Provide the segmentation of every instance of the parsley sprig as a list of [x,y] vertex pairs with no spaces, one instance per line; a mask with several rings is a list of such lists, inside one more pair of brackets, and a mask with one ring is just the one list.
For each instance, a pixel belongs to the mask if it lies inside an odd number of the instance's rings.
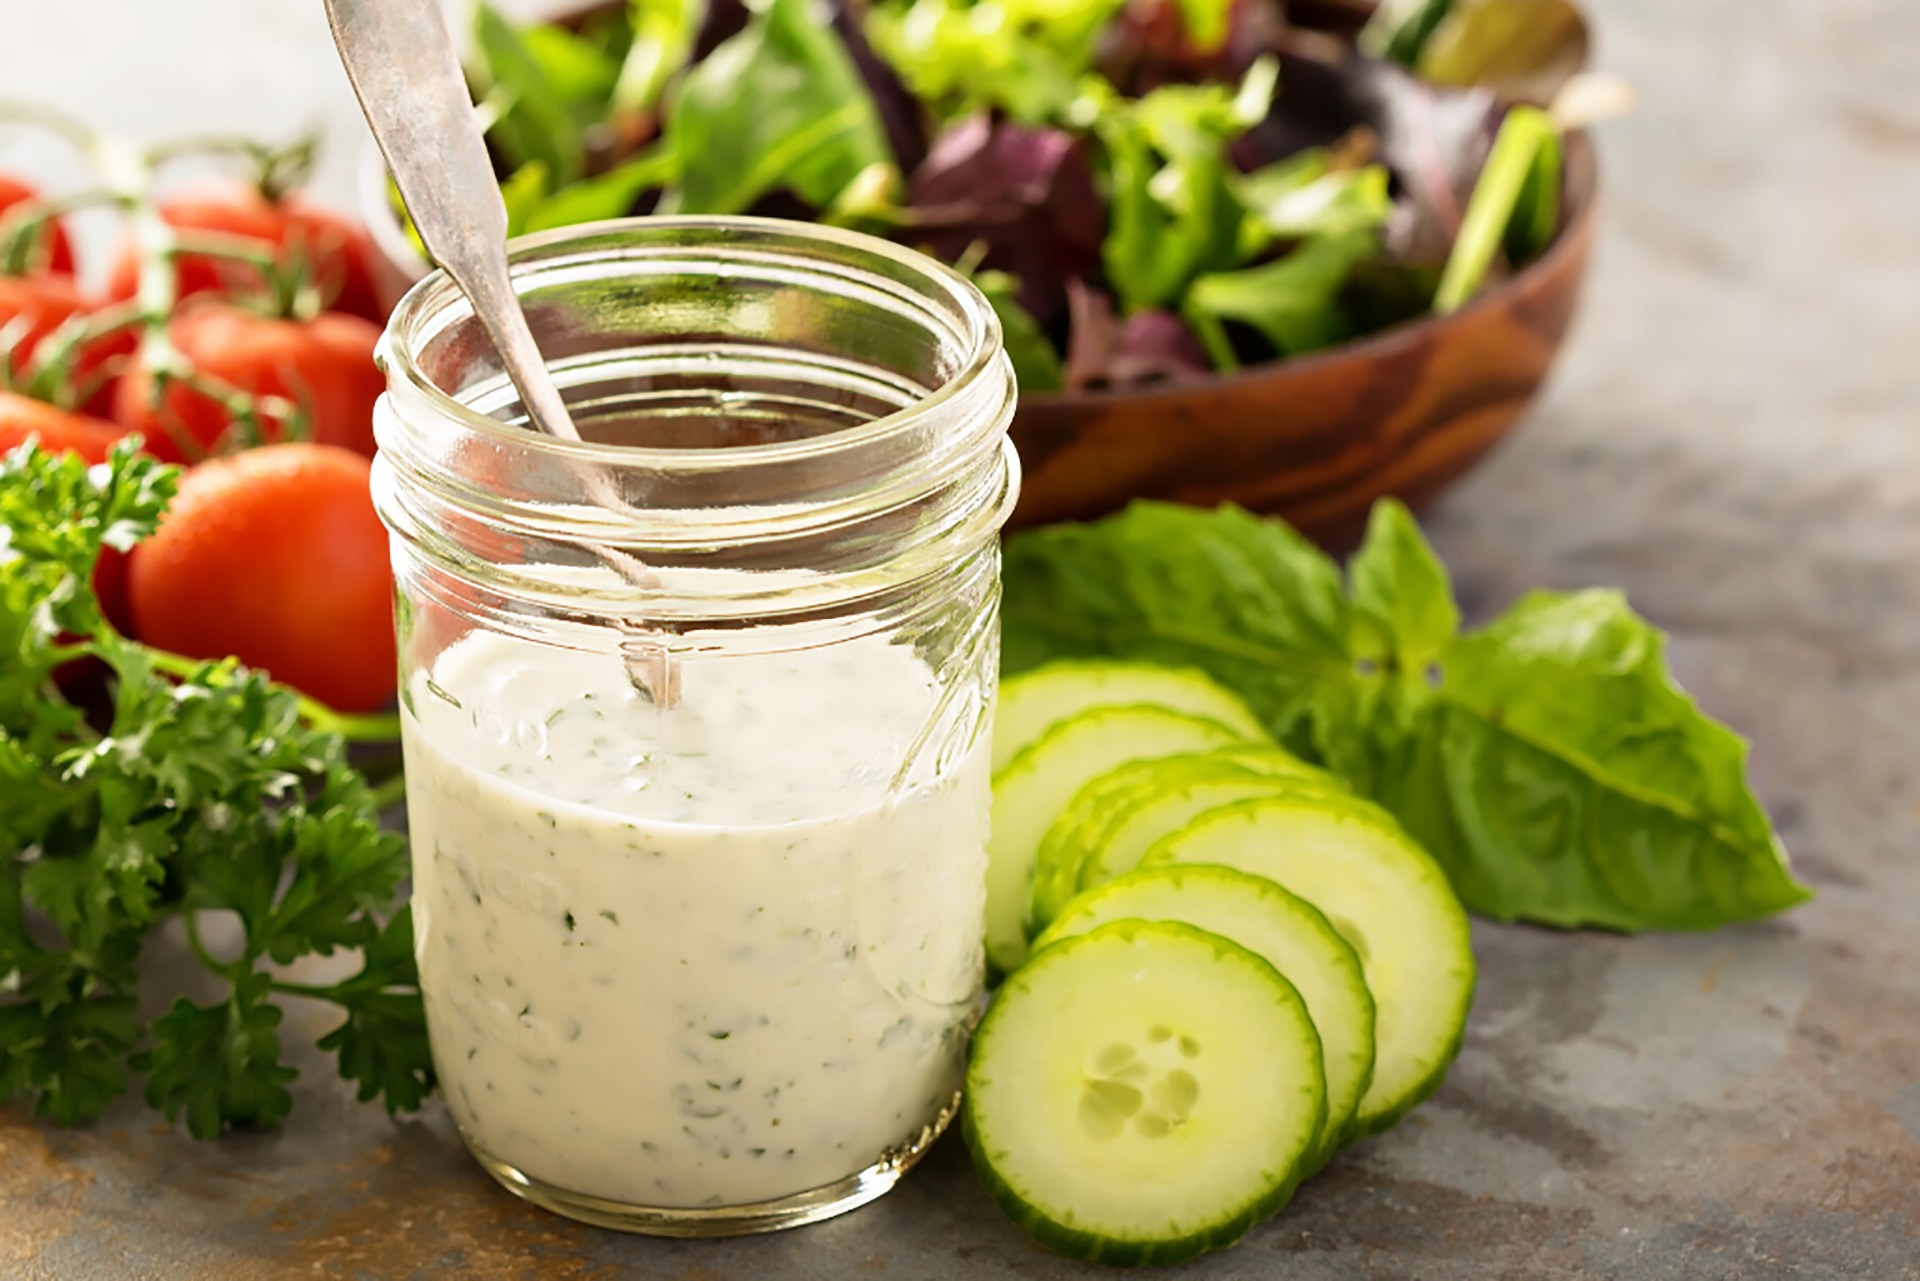
[[[342,717],[232,661],[196,662],[152,650],[120,635],[103,618],[89,580],[103,547],[125,550],[154,529],[174,493],[179,472],[121,445],[102,466],[45,453],[30,443],[0,460],[0,1100],[29,1095],[38,1114],[66,1124],[95,1117],[128,1088],[131,1070],[145,1073],[145,1099],[204,1139],[231,1125],[272,1126],[288,1113],[295,1070],[281,1060],[279,994],[316,998],[341,1007],[345,1021],[321,1040],[364,1099],[381,1098],[390,1110],[415,1109],[434,1085],[406,908],[387,914],[407,866],[405,841],[378,823],[382,797],[346,759],[349,740],[392,737],[391,718]],[[181,916],[196,956],[226,984],[226,998],[203,1005],[182,995],[149,1024],[141,1019],[135,993],[140,954],[156,927]],[[94,658],[110,672],[111,705],[89,714],[62,691],[61,667]],[[290,982],[280,967],[343,949],[360,950],[359,972],[330,986]],[[197,912],[231,911],[243,930],[237,952],[222,960],[200,940]]]

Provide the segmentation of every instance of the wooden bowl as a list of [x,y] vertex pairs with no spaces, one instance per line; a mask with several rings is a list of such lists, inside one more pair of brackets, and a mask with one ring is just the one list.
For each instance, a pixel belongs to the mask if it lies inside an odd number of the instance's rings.
[[[1099,517],[1142,497],[1211,506],[1226,501],[1284,518],[1329,547],[1355,542],[1374,499],[1392,494],[1416,506],[1433,497],[1483,457],[1523,416],[1550,371],[1575,311],[1591,248],[1598,175],[1590,138],[1578,133],[1568,138],[1562,232],[1544,255],[1452,316],[1418,319],[1312,355],[1137,391],[1023,395],[1011,432],[1024,468],[1023,490],[1010,527]],[[429,268],[409,242],[388,202],[386,171],[371,144],[362,159],[361,211],[375,243],[377,285],[390,304]],[[1350,33],[1366,22],[1375,0],[1295,0],[1291,13],[1307,26]]]
[[1012,431],[1024,468],[1023,490],[1012,524],[1016,527],[1101,516],[1138,497],[1210,505],[1228,501],[1285,518],[1314,538],[1336,546],[1356,539],[1374,499],[1391,494],[1417,505],[1431,498],[1482,458],[1523,416],[1550,371],[1573,317],[1592,245],[1598,169],[1589,137],[1579,133],[1568,138],[1565,226],[1545,254],[1450,317],[1426,317],[1311,356],[1136,392],[1023,395]]

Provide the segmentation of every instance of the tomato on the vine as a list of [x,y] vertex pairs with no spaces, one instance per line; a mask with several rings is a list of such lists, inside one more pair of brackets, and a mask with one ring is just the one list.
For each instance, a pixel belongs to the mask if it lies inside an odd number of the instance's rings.
[[[10,373],[23,372],[43,341],[67,321],[87,313],[86,304],[73,277],[48,271],[39,271],[20,276],[0,275],[0,344],[6,348],[0,354]],[[110,380],[112,365],[132,351],[136,340],[129,330],[83,345],[66,373],[66,381],[78,389],[91,389],[83,406],[89,412],[106,411],[112,399]]]
[[[327,308],[383,323],[387,312],[381,306],[370,266],[372,250],[366,232],[352,220],[315,205],[295,193],[270,201],[256,186],[236,185],[180,195],[159,202],[161,218],[183,233],[206,232],[252,240],[277,257],[298,253],[322,292]],[[179,297],[206,292],[245,294],[258,292],[264,287],[260,271],[241,261],[189,254],[176,258]],[[133,298],[138,286],[141,260],[130,243],[112,268],[104,293],[109,300]]]
[[231,654],[341,711],[364,712],[383,706],[394,694],[396,665],[387,535],[371,504],[369,460],[342,448],[308,443],[268,445],[189,469],[159,530],[133,550],[129,582],[134,624],[143,642],[192,657],[218,658]]
[[[64,227],[57,219],[48,224],[43,250],[45,259],[35,265],[54,272],[69,274],[73,273],[75,262],[70,242]],[[37,197],[39,193],[32,187],[12,177],[0,174],[0,219],[15,206]]]
[[[172,346],[195,372],[247,395],[285,398],[302,412],[311,441],[350,449],[370,458],[374,451],[371,412],[386,383],[372,360],[380,329],[367,319],[325,312],[308,320],[272,318],[220,300],[200,298],[181,308],[167,326]],[[155,373],[144,350],[136,355],[115,389],[114,416],[121,424],[144,433],[149,451],[168,461],[192,461],[216,449],[237,420],[227,407],[201,391],[175,380],[156,403],[154,396]],[[282,421],[261,422],[262,437],[270,442],[286,435]]]

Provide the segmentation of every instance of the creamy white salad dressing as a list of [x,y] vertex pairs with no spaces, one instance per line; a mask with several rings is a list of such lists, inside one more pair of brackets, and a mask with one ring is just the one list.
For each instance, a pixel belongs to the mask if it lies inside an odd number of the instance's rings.
[[411,682],[404,726],[418,957],[437,1070],[454,1117],[474,1146],[532,1178],[571,1192],[639,1206],[691,1208],[773,1201],[857,1174],[932,1122],[956,1092],[979,988],[988,794],[987,734],[934,777],[930,750],[897,794],[888,786],[937,708],[938,682],[912,650],[875,635],[789,652],[694,656],[682,665],[680,703],[660,712],[631,687],[619,657],[472,633]]

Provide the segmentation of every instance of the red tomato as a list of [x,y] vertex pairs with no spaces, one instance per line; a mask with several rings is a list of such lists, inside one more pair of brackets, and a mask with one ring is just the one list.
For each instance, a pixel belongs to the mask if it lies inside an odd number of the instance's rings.
[[[112,445],[126,433],[124,428],[106,420],[69,412],[19,394],[0,390],[0,455],[8,452],[33,436],[49,452],[73,452],[90,464],[103,463]],[[93,586],[108,620],[124,633],[130,624],[127,596],[126,554],[110,548],[103,550],[93,576]]]
[[[9,354],[15,368],[23,368],[45,338],[69,319],[87,310],[73,277],[47,272],[38,272],[18,277],[0,275],[0,332],[19,326]],[[90,412],[104,412],[113,398],[110,383],[105,380],[112,371],[110,365],[133,350],[136,340],[131,331],[126,331],[87,345],[77,356],[71,376],[76,385],[85,386],[100,380],[101,385],[82,407]]]
[[135,549],[128,574],[133,616],[143,642],[200,659],[233,655],[345,713],[370,711],[387,703],[394,693],[396,667],[387,536],[371,504],[369,460],[342,448],[286,442],[211,461],[189,471],[160,529]]
[[[278,252],[297,250],[304,254],[329,300],[328,308],[384,323],[387,314],[379,301],[369,264],[373,250],[364,230],[347,218],[315,206],[296,194],[271,203],[253,187],[232,185],[162,200],[159,212],[168,223],[183,231],[216,233],[256,240]],[[180,298],[205,291],[226,293],[258,289],[258,274],[242,262],[188,254],[178,259]],[[108,300],[130,299],[137,290],[139,258],[129,244],[114,265],[104,292]]]
[[[205,299],[175,314],[168,333],[179,351],[197,371],[249,394],[285,397],[305,410],[309,435],[315,442],[347,448],[369,457],[373,454],[372,410],[386,383],[372,359],[380,331],[370,320],[326,312],[309,321],[271,319],[216,300]],[[234,420],[221,403],[175,382],[157,409],[151,402],[152,372],[137,354],[115,388],[114,417],[124,426],[144,432],[150,452],[169,461],[192,461],[197,451],[182,444],[173,427],[196,443],[198,455],[213,451]],[[278,423],[264,424],[269,439],[282,434]]]
[[51,452],[74,452],[90,464],[104,462],[111,445],[128,432],[116,423],[87,415],[68,412],[50,404],[0,389],[0,453],[6,453],[32,436],[37,436],[43,448]]
[[[61,223],[57,219],[49,224],[49,234],[42,247],[46,257],[40,265],[51,271],[70,274],[74,271],[74,258],[69,240]],[[10,177],[0,175],[0,217],[17,204],[33,198],[39,194],[33,188]]]

